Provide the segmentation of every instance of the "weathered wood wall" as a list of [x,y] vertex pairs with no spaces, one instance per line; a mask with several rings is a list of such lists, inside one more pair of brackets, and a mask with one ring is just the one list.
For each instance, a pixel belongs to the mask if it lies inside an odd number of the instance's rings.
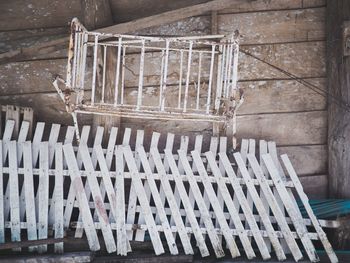
[[[239,71],[239,86],[244,89],[246,101],[239,111],[238,124],[238,137],[273,140],[277,142],[281,152],[289,154],[303,180],[312,186],[310,191],[319,197],[327,195],[327,118],[326,99],[272,68],[241,53]],[[242,35],[242,48],[261,58],[309,81],[325,89],[326,82],[325,57],[325,0],[263,0],[251,1],[247,0],[247,3],[218,12],[218,33],[227,33],[239,29]],[[65,75],[66,51],[62,50],[44,56],[40,55],[33,60],[0,65],[0,103],[15,103],[25,106],[33,106],[39,120],[71,124],[71,119],[65,110],[51,83],[52,76],[56,74]],[[0,6],[0,48],[0,52],[19,47],[27,46],[49,39],[54,39],[67,34],[68,30],[67,23],[75,16],[83,18],[80,1],[55,1],[31,0],[24,5],[14,1],[1,1]],[[114,22],[121,22],[192,4],[206,2],[202,0],[180,1],[149,0],[128,1],[110,0]],[[191,18],[171,24],[138,32],[143,34],[162,35],[211,34],[211,16],[209,14]],[[121,124],[126,127],[135,127],[164,132],[168,131],[191,135],[201,133],[210,134],[212,130],[211,124],[194,124],[168,121],[151,121],[123,119]],[[129,85],[131,90],[135,82],[131,78]],[[99,23],[95,21],[97,28]]]

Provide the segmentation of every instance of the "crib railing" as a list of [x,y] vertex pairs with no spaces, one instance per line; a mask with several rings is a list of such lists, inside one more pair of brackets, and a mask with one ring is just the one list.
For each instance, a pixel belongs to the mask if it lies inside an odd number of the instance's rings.
[[162,119],[204,121],[221,122],[227,119],[225,105],[225,101],[231,101],[235,105],[235,94],[237,89],[238,39],[234,34],[229,36],[219,35],[167,38],[112,34],[107,34],[87,31],[78,20],[74,19],[71,26],[72,30],[70,41],[66,85],[71,90],[70,95],[75,96],[75,101],[71,106],[72,111],[83,113],[119,115],[124,117]]

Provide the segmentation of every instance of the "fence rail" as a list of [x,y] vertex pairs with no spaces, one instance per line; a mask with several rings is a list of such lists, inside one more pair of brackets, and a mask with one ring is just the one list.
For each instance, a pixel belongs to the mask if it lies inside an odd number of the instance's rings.
[[[0,196],[0,209],[4,216],[0,218],[0,242],[4,243],[9,237],[12,242],[20,242],[25,231],[29,240],[47,239],[52,229],[54,238],[62,239],[67,228],[75,228],[77,239],[85,232],[91,250],[100,250],[98,235],[102,234],[107,251],[125,255],[130,251],[130,240],[144,241],[149,235],[156,255],[163,254],[167,248],[171,254],[178,254],[181,249],[187,254],[193,254],[194,244],[198,246],[202,256],[210,255],[209,242],[217,257],[222,257],[228,252],[233,258],[244,254],[250,259],[256,257],[258,250],[263,259],[269,259],[274,251],[279,260],[284,260],[289,250],[296,261],[306,256],[313,262],[318,260],[313,241],[321,241],[332,262],[338,262],[321,226],[329,226],[329,222],[315,218],[298,178],[287,156],[278,157],[275,143],[260,141],[260,162],[255,158],[255,140],[242,140],[240,153],[228,154],[226,137],[212,137],[208,152],[202,152],[202,136],[197,136],[194,149],[189,150],[189,137],[182,136],[180,145],[177,150],[173,148],[174,135],[168,134],[165,150],[158,148],[160,133],[153,133],[149,148],[143,145],[144,131],[138,130],[136,136],[136,146],[131,149],[131,129],[124,130],[121,144],[117,143],[118,128],[112,128],[106,149],[102,147],[103,128],[98,126],[92,147],[88,147],[90,126],[83,126],[80,147],[73,147],[74,127],[68,127],[64,136],[59,125],[51,125],[48,141],[42,141],[45,127],[44,123],[38,123],[32,141],[26,141],[25,131],[21,129],[23,141],[11,140],[15,122],[8,120],[5,129],[6,136],[0,142],[0,169],[2,173],[0,180],[0,188],[5,190]],[[308,218],[302,218],[295,198],[300,198],[308,214]],[[47,251],[47,245],[36,245],[28,250],[43,252]],[[55,243],[55,252],[63,252],[63,243]],[[287,173],[282,176],[279,166],[284,166]],[[10,236],[6,238],[5,229],[10,229]],[[288,250],[283,246],[285,240]],[[166,241],[166,248],[162,240]]]

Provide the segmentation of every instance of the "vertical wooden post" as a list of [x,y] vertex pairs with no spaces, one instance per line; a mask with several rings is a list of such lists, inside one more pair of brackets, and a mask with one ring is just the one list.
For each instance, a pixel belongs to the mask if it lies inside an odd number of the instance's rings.
[[[350,21],[350,1],[346,0],[327,0],[327,15],[326,19],[327,23],[326,29],[327,35],[327,84],[328,90],[331,95],[340,99],[348,104],[350,100],[350,33],[347,37],[343,35],[347,25],[346,21]],[[331,197],[342,198],[350,198],[350,193],[349,189],[350,185],[350,110],[339,106],[335,103],[329,103],[328,110],[328,125],[329,175],[329,192]],[[330,97],[328,102],[333,102]],[[346,42],[349,47],[346,49]]]

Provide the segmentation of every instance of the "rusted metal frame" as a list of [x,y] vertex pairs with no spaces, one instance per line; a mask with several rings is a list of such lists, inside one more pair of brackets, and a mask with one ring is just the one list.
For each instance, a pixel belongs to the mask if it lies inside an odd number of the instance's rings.
[[87,50],[87,45],[88,35],[84,32],[82,32],[82,40],[83,38],[82,44],[81,63],[81,67],[79,70],[79,79],[80,77],[79,89],[77,90],[76,103],[79,104],[82,102],[84,95],[84,91],[85,73],[86,66]]
[[186,112],[187,110],[188,93],[190,77],[190,72],[192,60],[192,51],[193,43],[191,40],[189,44],[188,57],[187,66],[186,81],[185,92],[184,99],[183,112]]
[[182,86],[183,70],[183,55],[184,51],[182,50],[180,50],[180,67],[179,72],[180,70],[179,75],[179,85],[178,90],[179,88],[178,95],[178,109],[181,109],[181,105],[182,91]]
[[[149,46],[145,46],[145,51],[152,52],[161,51],[165,49],[163,47]],[[193,49],[192,52],[194,53],[198,53],[211,54],[211,49]],[[139,45],[129,45],[125,43],[128,41],[123,41],[123,47],[140,49],[143,46]],[[99,42],[99,45],[104,46],[114,47],[117,45],[109,42]],[[186,49],[180,48],[169,48],[169,51],[179,52],[182,51],[187,51]],[[95,44],[92,42],[88,42],[87,44],[88,46],[92,46]],[[213,43],[213,45],[217,45],[217,43]]]
[[198,69],[197,84],[197,88],[196,105],[196,110],[199,110],[199,100],[200,96],[201,82],[201,72],[202,56],[202,52],[199,52],[198,65]]
[[103,46],[103,62],[102,79],[102,87],[101,98],[101,102],[104,103],[105,92],[106,78],[106,67],[107,51],[107,46]]
[[97,66],[97,62],[98,40],[98,36],[95,36],[94,43],[93,63],[92,81],[91,94],[91,105],[93,106],[95,102],[95,94],[96,84]]
[[224,87],[223,89],[224,91],[222,97],[227,98],[228,90],[228,76],[229,72],[230,58],[231,48],[229,44],[227,44],[225,45],[226,49],[226,52],[224,72],[224,80],[223,78],[224,85],[223,83]]
[[77,51],[78,41],[77,41],[79,33],[76,31],[78,31],[78,27],[79,26],[75,25],[74,42],[74,46],[73,59],[72,76],[72,86],[75,86],[76,71],[77,65],[77,56],[78,52]]
[[165,58],[164,64],[163,81],[161,91],[161,111],[164,111],[165,103],[165,99],[166,93],[165,95],[166,90],[167,76],[168,69],[169,51],[170,41],[166,40]]
[[170,120],[184,120],[200,122],[217,122],[222,123],[226,120],[226,116],[212,115],[201,114],[191,113],[167,112],[148,111],[142,110],[144,111],[130,110],[120,110],[116,111],[115,109],[105,110],[97,110],[91,107],[84,107],[76,110],[75,109],[75,113],[89,114],[115,116],[121,116],[131,118],[143,118],[147,119]]
[[122,60],[122,64],[121,81],[121,97],[120,104],[123,105],[124,105],[124,97],[125,75],[125,71],[126,63],[125,59],[126,55],[126,46],[123,46]]
[[217,73],[216,93],[216,94],[214,110],[218,112],[220,108],[221,103],[222,87],[222,75],[224,66],[223,61],[223,59],[225,55],[225,50],[226,50],[224,45],[220,45],[219,48],[218,62]]
[[137,97],[137,101],[136,110],[140,110],[140,108],[142,105],[143,84],[144,67],[145,49],[145,40],[142,40],[142,45],[140,59],[139,79],[138,92]]
[[159,109],[161,109],[162,101],[162,95],[163,89],[162,91],[163,86],[163,82],[164,74],[163,75],[164,69],[164,59],[165,61],[164,53],[165,53],[163,49],[161,52],[161,65],[160,78],[159,91],[160,89],[159,96]]
[[114,106],[115,108],[118,104],[118,99],[119,85],[120,67],[120,61],[122,45],[122,38],[120,37],[118,41],[117,58],[117,62],[115,74],[115,85],[114,102]]
[[229,57],[228,62],[227,75],[227,79],[225,80],[227,88],[226,87],[226,91],[225,98],[229,98],[231,93],[232,93],[232,83],[230,83],[231,77],[231,72],[233,56],[233,45],[231,44],[229,44]]
[[215,50],[216,46],[214,45],[213,44],[212,49],[210,65],[209,81],[208,88],[207,98],[206,107],[206,113],[209,114],[209,110],[211,105],[211,99],[213,76],[214,65],[215,57]]

